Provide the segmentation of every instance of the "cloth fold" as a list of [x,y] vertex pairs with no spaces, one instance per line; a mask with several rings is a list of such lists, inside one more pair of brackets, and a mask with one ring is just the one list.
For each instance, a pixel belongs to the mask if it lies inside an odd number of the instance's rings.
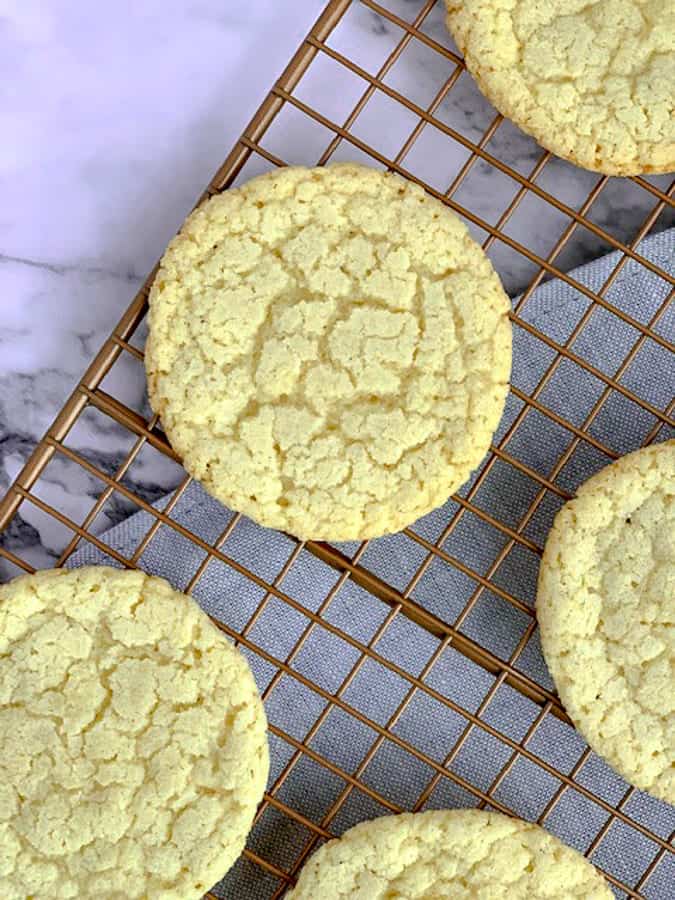
[[[479,802],[466,785],[488,792],[513,755],[513,742],[522,741],[541,708],[508,685],[500,684],[479,716],[492,731],[473,726],[457,754],[446,758],[469,723],[462,711],[475,714],[497,677],[400,613],[378,634],[392,609],[348,578],[337,588],[339,573],[302,548],[278,588],[293,604],[273,595],[228,564],[212,558],[193,594],[207,612],[250,640],[264,655],[245,649],[261,691],[267,689],[266,710],[276,732],[271,734],[272,786],[297,751],[280,733],[308,744],[275,794],[279,801],[336,834],[361,819],[412,806],[424,795],[423,808],[474,806]],[[496,563],[510,537],[472,512],[464,509],[455,527],[410,592],[413,600],[548,690],[553,688],[534,633],[517,656],[512,657],[533,615],[538,558],[553,516],[568,494],[611,459],[597,447],[530,406],[470,503],[515,530],[537,501],[518,542]],[[581,332],[541,389],[537,387],[557,352],[515,322],[512,392],[495,443],[523,412],[518,393],[535,394],[537,402],[619,455],[641,446],[658,423],[652,414],[574,362],[579,357],[656,408],[663,410],[672,398],[675,370],[673,354],[613,313],[596,304]],[[550,713],[545,716],[492,794],[493,802],[534,821],[562,785],[550,767],[568,775],[586,746],[578,734]],[[566,842],[584,852],[609,816],[596,798],[615,807],[628,787],[603,761],[592,753],[553,809],[544,824]],[[636,261],[628,260],[604,294],[607,303],[663,336],[673,337],[674,309],[652,321],[670,285]],[[564,344],[592,301],[555,278],[538,287],[519,309],[518,316],[558,344]],[[220,550],[268,585],[276,579],[297,545],[291,538],[241,519]],[[630,886],[635,885],[660,846],[621,818],[614,821],[591,860]],[[163,524],[140,556],[140,567],[184,589],[206,556],[204,549]],[[249,838],[250,849],[283,869],[289,870],[314,833],[270,804]],[[359,564],[403,592],[428,554],[424,545],[399,533],[370,542]],[[171,512],[171,518],[211,545],[234,515],[192,482]],[[243,857],[215,890],[219,896],[243,900],[271,896],[279,881]],[[675,829],[675,809],[637,791],[621,809],[663,840]],[[142,511],[103,534],[100,539],[123,555],[130,557],[155,519]],[[675,228],[642,240],[638,251],[669,273],[675,271]],[[617,251],[569,273],[589,289],[600,291],[622,256]],[[452,500],[411,527],[422,539],[435,542],[460,507]],[[672,868],[663,861],[643,888],[650,898],[672,898]],[[68,565],[115,562],[91,544],[82,544]],[[557,484],[561,494],[548,489],[526,473],[529,468]],[[425,681],[431,691],[414,690],[400,670]],[[363,659],[353,642],[371,647],[376,657]],[[641,342],[625,370],[618,369],[637,340]],[[357,777],[370,791],[362,791],[339,773]],[[495,590],[482,589],[475,576],[489,578]],[[349,793],[335,816],[331,812],[345,790]],[[358,545],[342,544],[338,549],[350,556]],[[269,660],[273,658],[299,674],[299,679]],[[662,427],[655,440],[673,436]],[[312,757],[317,754],[330,762],[330,769]],[[451,776],[439,775],[437,766],[446,766]],[[299,650],[295,644],[310,629]],[[307,616],[319,612],[319,624]],[[383,737],[382,726],[396,738]]]

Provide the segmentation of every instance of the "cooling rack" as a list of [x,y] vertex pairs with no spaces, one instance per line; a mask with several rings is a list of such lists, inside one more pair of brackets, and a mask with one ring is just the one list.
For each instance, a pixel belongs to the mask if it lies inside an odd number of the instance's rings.
[[[655,802],[614,778],[606,791],[590,775],[602,764],[574,733],[538,657],[532,589],[543,538],[554,511],[574,492],[578,460],[592,458],[595,469],[629,449],[668,437],[674,402],[636,388],[635,370],[673,349],[665,327],[675,279],[642,250],[644,239],[673,219],[673,187],[662,178],[610,179],[577,170],[538,148],[526,172],[500,137],[512,127],[477,95],[470,128],[449,113],[451,92],[472,89],[462,60],[441,28],[441,4],[428,2],[330,0],[200,200],[274,166],[349,158],[390,169],[419,183],[464,218],[505,279],[521,280],[511,316],[515,338],[537,347],[541,364],[526,382],[512,384],[506,419],[476,477],[426,525],[415,524],[390,540],[406,546],[415,564],[402,572],[378,565],[377,540],[350,546],[288,540],[286,556],[270,574],[229,554],[233,534],[247,522],[234,514],[216,539],[191,531],[173,515],[191,484],[185,472],[165,504],[152,504],[130,485],[128,474],[148,454],[177,461],[155,417],[116,394],[114,372],[121,366],[142,366],[143,327],[150,275],[0,504],[0,539],[28,504],[59,524],[68,536],[57,565],[88,545],[125,567],[139,566],[161,530],[168,529],[201,553],[186,589],[196,591],[210,566],[226,566],[258,591],[255,607],[245,623],[217,623],[251,657],[264,665],[270,737],[280,760],[259,810],[250,842],[236,869],[255,897],[281,897],[315,846],[363,816],[364,802],[373,815],[430,806],[485,806],[537,821],[579,849],[602,870],[619,896],[667,896],[675,880],[671,820]],[[85,519],[76,521],[41,495],[41,477],[56,458],[85,471],[99,488]],[[128,450],[115,468],[105,472],[68,440],[82,421],[112,427],[128,436]],[[96,528],[102,512],[115,497],[146,514],[147,529],[129,556],[111,547]],[[529,314],[538,288],[553,276],[563,280],[578,298],[566,329],[552,333]],[[317,682],[300,663],[318,632],[340,643],[347,663],[336,685]],[[300,622],[286,653],[277,656],[256,640],[256,626],[272,604],[287,606]],[[640,270],[650,274],[659,300],[645,316],[613,300],[612,290],[619,275]],[[567,274],[581,235],[594,252],[617,251],[611,272],[598,288]],[[415,707],[453,715],[442,752],[402,725]],[[340,718],[348,745],[359,728],[364,750],[348,766],[322,750],[321,734],[329,718]],[[443,75],[432,97],[400,87],[400,73],[413,53]],[[332,575],[330,589],[312,604],[290,587],[295,572],[309,559]],[[357,636],[331,614],[342,594],[358,595],[364,617],[378,609],[367,640]],[[274,694],[290,687],[310,711],[307,727],[292,734],[275,714]],[[345,42],[343,25],[354,15],[366,16],[382,50],[363,59]],[[644,221],[631,235],[606,213],[617,191],[631,191]],[[621,362],[609,369],[595,356],[587,336],[599,322],[609,335],[621,334]],[[367,666],[381,672],[380,691],[367,707],[359,707],[349,691]],[[507,514],[487,487],[507,474],[518,483],[518,514]],[[407,659],[394,635],[401,623],[428,642],[424,664]],[[618,402],[628,409],[627,433],[610,437],[598,426]],[[474,189],[478,175],[510,185],[510,200],[499,210],[495,192]],[[0,540],[0,555],[8,572],[32,571],[30,564]],[[498,763],[488,770],[470,765],[481,745],[477,738],[493,743]],[[539,224],[542,209],[555,216],[556,237],[543,247]],[[570,386],[587,397],[583,415],[571,415],[564,401]],[[415,768],[423,777],[413,797],[400,787],[400,773]],[[308,783],[330,783],[329,800],[317,808],[306,789]],[[368,128],[368,111],[385,104],[389,127]],[[425,141],[436,148],[433,171],[415,152]],[[447,596],[428,600],[440,570],[446,573]],[[284,854],[272,854],[266,833],[284,834]],[[496,639],[488,639],[473,623],[486,615]],[[456,662],[453,678],[436,676],[450,657]],[[232,896],[226,878],[208,897]],[[472,687],[458,696],[452,678]],[[299,771],[304,790],[291,790]]]

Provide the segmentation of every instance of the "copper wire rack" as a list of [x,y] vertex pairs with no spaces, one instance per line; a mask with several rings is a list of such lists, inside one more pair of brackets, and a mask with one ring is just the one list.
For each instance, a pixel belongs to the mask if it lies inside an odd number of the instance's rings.
[[[231,568],[259,589],[261,599],[244,626],[216,623],[250,656],[264,661],[270,673],[262,694],[268,705],[270,739],[286,749],[285,764],[272,778],[256,816],[255,829],[288,827],[296,837],[284,860],[267,857],[263,845],[250,843],[241,859],[260,896],[280,897],[294,881],[306,857],[324,840],[344,830],[342,820],[354,793],[371,800],[374,814],[426,807],[446,789],[459,803],[524,814],[501,799],[501,787],[521,768],[547,778],[546,802],[527,812],[530,819],[555,830],[556,813],[572,795],[584,803],[593,836],[578,848],[602,870],[619,896],[650,897],[674,884],[672,834],[656,832],[635,803],[638,792],[624,784],[619,797],[601,795],[588,786],[585,771],[597,757],[580,741],[564,769],[551,762],[542,748],[541,733],[572,733],[568,717],[548,682],[526,665],[537,630],[532,597],[518,596],[501,575],[510,564],[536,569],[541,544],[529,526],[557,509],[574,491],[565,475],[577,453],[593,453],[605,464],[621,455],[623,447],[600,438],[594,425],[617,398],[630,404],[640,428],[636,446],[665,438],[673,424],[673,402],[662,404],[633,390],[630,369],[648,345],[666,353],[673,350],[662,327],[673,293],[674,277],[640,253],[641,240],[673,219],[673,187],[662,178],[609,179],[573,168],[532,144],[531,169],[522,171],[498,136],[512,126],[477,96],[471,131],[447,112],[452,91],[469,90],[470,78],[442,26],[442,3],[428,2],[330,0],[200,200],[277,165],[354,159],[390,169],[420,184],[464,219],[501,272],[520,272],[519,296],[511,314],[512,325],[542,346],[545,362],[532,385],[511,387],[512,414],[468,488],[452,498],[441,526],[431,537],[413,525],[396,538],[416,548],[417,567],[394,584],[369,564],[369,541],[349,551],[326,543],[289,541],[287,558],[271,578],[229,555],[228,542],[244,520],[235,514],[215,542],[190,531],[171,516],[191,481],[185,472],[165,504],[152,504],[126,477],[145,453],[179,462],[147,405],[136,409],[114,392],[116,368],[143,365],[143,324],[152,272],[0,503],[0,557],[6,574],[33,569],[3,538],[29,505],[57,523],[66,536],[57,566],[88,544],[127,567],[136,567],[161,528],[168,528],[201,550],[202,559],[186,587],[189,594],[214,562]],[[40,494],[41,476],[55,459],[64,460],[96,481],[98,497],[80,522]],[[563,280],[583,299],[573,328],[561,339],[532,324],[527,306],[536,288],[553,276]],[[420,696],[453,712],[459,723],[441,757],[416,744],[398,724]],[[646,322],[611,301],[611,287],[626,265],[645,267],[664,285],[662,301]],[[350,651],[348,670],[337,687],[314,683],[296,662],[316,631],[324,631]],[[367,728],[371,743],[356,767],[348,770],[323,754],[315,738],[333,713]],[[111,548],[96,529],[103,510],[114,498],[150,516],[143,538],[129,557]],[[96,420],[128,435],[128,450],[113,470],[105,471],[68,441],[78,424]],[[424,791],[401,802],[368,774],[373,762],[386,747],[429,772]],[[360,590],[364,600],[386,610],[367,643],[332,622],[329,608],[349,585]],[[364,665],[376,665],[404,687],[382,716],[355,707],[348,691]],[[283,659],[255,641],[255,625],[272,601],[286,605],[302,618],[302,628]],[[590,358],[581,336],[597,314],[619,324],[630,335],[620,365],[608,372]],[[509,649],[479,643],[465,626],[487,600],[513,612],[521,625]],[[304,734],[289,734],[275,717],[269,701],[282,683],[315,698],[319,711]],[[451,650],[482,675],[480,699],[466,709],[433,674],[439,660]],[[481,488],[501,468],[511,469],[528,489],[528,502],[514,520],[481,503]],[[312,609],[285,588],[298,560],[308,554],[335,574],[331,589]],[[436,564],[459,573],[469,586],[458,610],[423,604],[416,592]],[[616,266],[600,288],[594,291],[567,273],[581,234],[595,252],[618,251]],[[434,645],[423,667],[416,670],[381,648],[395,624],[404,620]],[[286,787],[303,764],[337,784],[331,805],[315,815]],[[564,370],[596,386],[583,419],[573,421],[546,390]],[[502,762],[487,782],[478,783],[458,764],[479,731],[503,748]],[[518,439],[525,421],[551,424],[563,438],[554,455],[538,465],[522,459]],[[452,536],[470,520],[499,537],[499,551],[484,563],[453,549]],[[644,218],[640,227],[628,236],[608,217],[593,214],[619,190],[632,192]],[[515,731],[490,718],[491,703],[504,690],[527,701],[533,712]],[[358,59],[341,38],[350,15],[365,18],[381,57]],[[411,56],[441,77],[431,97],[396,86]],[[487,208],[484,192],[472,189],[473,176],[490,172],[510,186],[510,200],[504,209]],[[639,875],[626,884],[613,854],[602,850],[620,832],[623,851],[639,856]],[[557,233],[548,247],[541,247],[537,209],[553,214]],[[369,108],[385,105],[390,128],[368,128]],[[431,172],[415,151],[426,139],[439,163]],[[208,896],[231,896],[217,887]],[[485,117],[477,140],[475,121]]]

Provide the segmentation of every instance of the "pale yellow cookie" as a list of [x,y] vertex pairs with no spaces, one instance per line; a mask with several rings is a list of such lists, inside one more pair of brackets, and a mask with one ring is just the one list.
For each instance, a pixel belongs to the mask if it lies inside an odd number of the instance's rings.
[[393,815],[358,824],[337,839],[322,846],[304,866],[295,888],[286,895],[286,900],[348,900],[436,900],[447,897],[479,900],[612,900],[612,892],[598,871],[581,855],[538,826],[496,813],[474,810],[459,810]]
[[248,664],[191,599],[173,589],[166,581],[137,572],[87,566],[80,569],[43,571],[0,586],[0,897],[4,900],[104,900],[198,900],[238,858],[266,783],[268,764],[265,714]]
[[667,441],[627,455],[591,477],[557,515],[545,546],[539,577],[537,607],[544,656],[566,710],[589,744],[632,784],[675,804],[675,495],[675,441]]
[[504,114],[551,152],[586,168],[609,174],[625,175],[675,170],[675,3],[658,0],[480,0],[446,0],[448,26],[464,56],[468,68],[487,98]]
[[146,355],[150,398],[168,436],[189,471],[217,498],[261,523],[306,538],[338,540],[371,537],[398,530],[439,505],[465,481],[484,456],[501,415],[507,391],[511,356],[510,304],[489,261],[454,214],[420,188],[395,176],[357,165],[346,164],[314,169],[279,169],[212,198],[190,216],[164,256],[150,296],[150,334]]

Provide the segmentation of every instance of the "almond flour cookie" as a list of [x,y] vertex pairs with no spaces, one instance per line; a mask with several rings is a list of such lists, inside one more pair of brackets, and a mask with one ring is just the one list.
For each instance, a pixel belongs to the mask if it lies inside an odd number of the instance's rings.
[[507,391],[511,356],[510,306],[490,263],[456,216],[414,184],[363,166],[346,164],[314,169],[280,169],[210,199],[191,215],[166,252],[150,295],[150,334],[146,355],[150,400],[185,467],[217,498],[266,526],[287,530],[301,538],[349,540],[395,532],[439,505],[465,481],[484,456],[501,415]]
[[222,876],[240,854],[269,771],[265,714],[247,663],[191,599],[172,589],[164,579],[102,567],[45,571],[0,586],[0,895],[4,900],[98,898],[109,900],[196,900]]
[[465,57],[467,67],[488,99],[505,115],[552,152],[586,168],[614,175],[665,172],[675,169],[675,117],[672,110],[675,93],[675,3],[652,0],[552,0],[540,4],[525,0],[446,0],[448,27]]
[[667,441],[627,455],[591,477],[557,515],[544,550],[538,585],[537,610],[545,659],[567,712],[593,749],[630,782],[660,798],[675,804],[675,628],[675,441]]
[[611,900],[613,895],[599,872],[584,858],[538,826],[495,813],[475,810],[435,811],[387,816],[356,825],[341,837],[322,846],[302,869],[296,888],[286,895],[286,900],[317,900],[321,898],[360,900],[383,900],[387,898],[405,898],[409,900],[437,900],[442,897],[500,900]]

